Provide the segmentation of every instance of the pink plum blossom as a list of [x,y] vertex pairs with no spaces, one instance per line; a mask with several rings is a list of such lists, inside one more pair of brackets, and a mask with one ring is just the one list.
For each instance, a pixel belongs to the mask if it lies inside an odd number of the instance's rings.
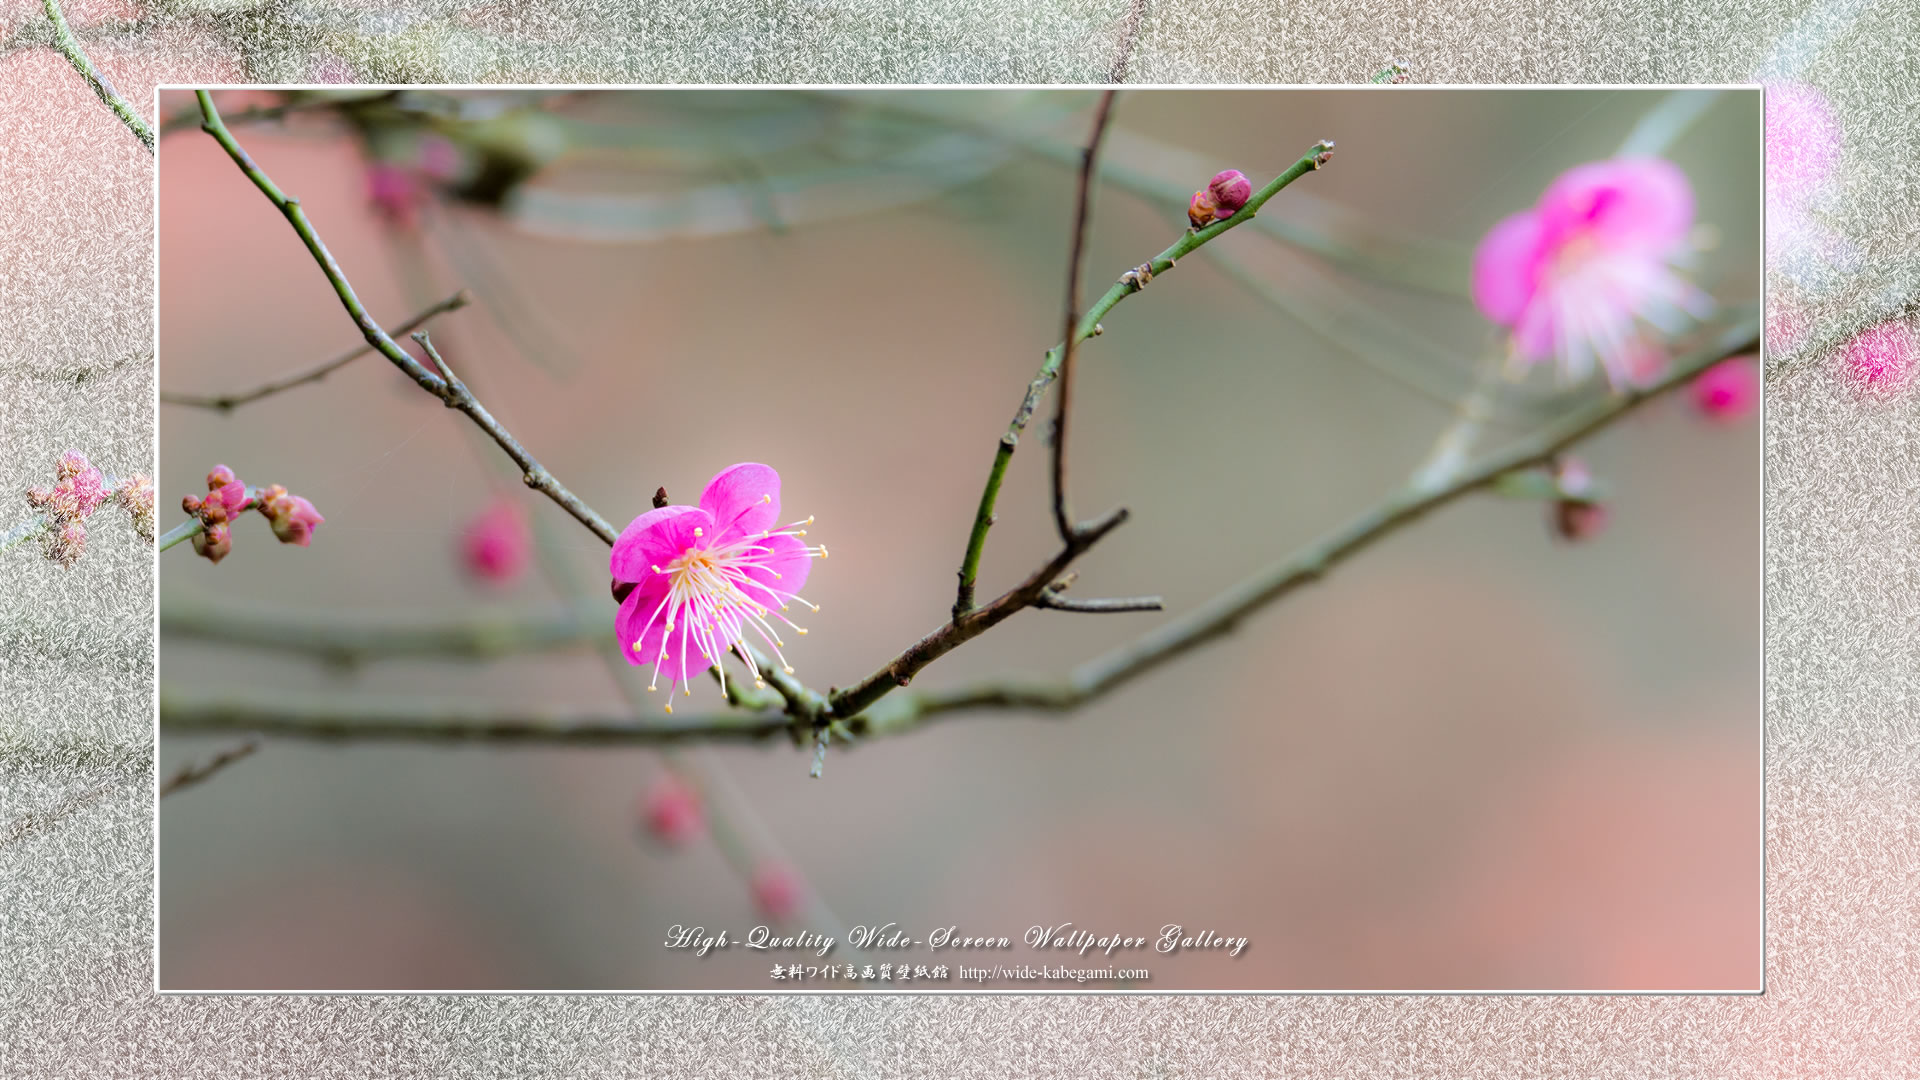
[[1906,385],[1920,357],[1920,343],[1912,329],[1900,322],[1885,322],[1860,333],[1844,345],[1841,351],[1844,368],[1856,386],[1863,390],[1882,393],[1897,390]]
[[518,500],[504,497],[497,499],[470,522],[462,535],[460,549],[463,565],[472,576],[487,581],[501,583],[513,580],[525,569],[532,551],[532,539],[524,508]]
[[1691,387],[1693,402],[1697,410],[1710,419],[1724,421],[1739,419],[1750,413],[1759,400],[1760,382],[1756,359],[1751,356],[1730,358],[1714,365],[1695,377]]
[[761,864],[752,874],[750,889],[755,906],[764,915],[774,922],[783,922],[791,918],[798,912],[802,896],[802,883],[798,873],[781,863],[767,862]]
[[1509,329],[1513,361],[1528,366],[1553,358],[1566,380],[1584,378],[1597,360],[1616,389],[1631,386],[1642,321],[1668,336],[1683,330],[1688,315],[1702,316],[1711,308],[1707,297],[1674,270],[1687,251],[1694,218],[1693,196],[1687,178],[1676,166],[1657,158],[1607,160],[1576,166],[1553,181],[1533,208],[1502,219],[1481,241],[1473,260],[1472,289],[1475,303],[1490,320]]
[[698,792],[681,779],[669,774],[661,779],[646,795],[642,807],[643,816],[647,830],[662,843],[670,847],[682,847],[700,833],[704,826],[704,811]]
[[634,518],[614,544],[609,567],[614,581],[629,584],[616,619],[617,634],[629,663],[654,666],[653,691],[663,675],[670,686],[665,710],[671,713],[673,697],[710,667],[720,667],[723,692],[725,673],[719,662],[729,650],[736,650],[759,686],[765,683],[746,641],[749,629],[770,647],[784,670],[790,673],[777,623],[807,633],[785,616],[792,603],[819,610],[798,595],[808,576],[811,558],[827,556],[825,546],[809,547],[800,540],[812,518],[778,527],[780,482],[777,472],[764,464],[742,463],[722,471],[705,487],[698,506],[664,505]]
[[127,512],[137,532],[145,539],[151,541],[155,538],[156,493],[150,477],[143,474],[135,474],[124,479],[114,491],[113,496]]

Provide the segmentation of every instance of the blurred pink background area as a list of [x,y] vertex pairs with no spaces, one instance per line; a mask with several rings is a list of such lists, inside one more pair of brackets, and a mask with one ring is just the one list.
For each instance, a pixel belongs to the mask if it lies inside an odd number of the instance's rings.
[[[1116,955],[1115,964],[1150,968],[1146,990],[1758,990],[1761,970],[1760,462],[1758,422],[1706,423],[1682,392],[1652,404],[1580,451],[1611,494],[1608,530],[1579,546],[1551,539],[1541,504],[1476,495],[1387,540],[1213,644],[1068,717],[976,712],[830,754],[822,780],[786,741],[691,751],[751,808],[734,826],[799,869],[817,919],[1019,937],[1034,924],[1149,935],[1170,922],[1250,939],[1244,954]],[[472,208],[429,207],[419,230],[396,229],[367,202],[366,160],[344,131],[319,121],[236,132],[261,165],[302,203],[373,313],[390,326],[462,285],[480,301],[433,324],[435,342],[521,442],[618,528],[661,486],[686,503],[725,465],[762,460],[781,471],[785,509],[832,549],[806,588],[823,609],[787,653],[810,686],[850,685],[941,622],[994,445],[1058,327],[1074,180],[1061,165],[1015,153],[978,179],[900,207],[712,236],[602,245],[532,237]],[[661,947],[674,923],[744,931],[759,922],[744,881],[706,838],[669,852],[644,836],[641,797],[663,770],[653,750],[267,742],[255,756],[161,805],[159,929],[162,989],[778,989],[762,953],[687,955]],[[1448,407],[1379,376],[1222,275],[1207,253],[1231,247],[1274,281],[1341,281],[1353,316],[1401,325],[1455,359],[1426,374],[1463,390],[1493,337],[1469,304],[1359,283],[1242,228],[1124,303],[1080,354],[1073,447],[1074,502],[1085,517],[1125,503],[1134,517],[1082,562],[1074,596],[1163,594],[1166,613],[1089,616],[1029,610],[927,669],[915,687],[1065,670],[1188,610],[1360,513],[1402,483],[1449,421]],[[162,556],[162,612],[223,606],[331,622],[553,611],[567,602],[534,568],[509,582],[473,580],[459,556],[468,523],[502,493],[524,501],[541,559],[570,567],[604,599],[607,548],[512,477],[470,425],[372,356],[324,380],[227,414],[165,406],[161,413],[161,528],[215,462],[309,497],[327,517],[308,549],[282,546],[250,515],[218,567],[180,547]],[[1462,252],[1569,166],[1609,155],[1660,92],[1127,92],[1115,128],[1195,154],[1264,182],[1322,137],[1340,150],[1299,188],[1388,232],[1417,232]],[[350,349],[355,328],[286,223],[207,137],[189,130],[161,142],[161,387],[194,393],[240,389]],[[162,634],[162,692],[244,689],[446,701],[613,704],[622,698],[598,658],[583,650],[497,660],[375,663],[351,669]],[[1760,202],[1758,94],[1731,93],[1673,150],[1717,239],[1696,278],[1728,305],[1758,299]],[[1050,398],[1014,460],[983,566],[983,596],[1012,585],[1052,552],[1043,436]],[[1106,185],[1095,206],[1086,296],[1177,237],[1186,208]],[[165,732],[162,774],[234,739]],[[642,125],[693,107],[685,93],[621,94]],[[634,189],[670,184],[643,163],[629,166]],[[1039,104],[1091,106],[1090,93],[1047,93]],[[913,962],[976,964],[980,954],[918,954]],[[1042,962],[1020,947],[987,961]],[[168,91],[163,117],[192,104]]]

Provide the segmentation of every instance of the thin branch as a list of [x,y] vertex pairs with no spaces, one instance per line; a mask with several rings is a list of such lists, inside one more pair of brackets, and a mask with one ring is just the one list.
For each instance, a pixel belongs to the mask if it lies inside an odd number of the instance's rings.
[[197,90],[196,95],[202,115],[202,129],[215,138],[247,178],[265,195],[290,223],[327,278],[339,299],[370,345],[386,357],[423,388],[445,400],[446,389],[443,382],[397,344],[366,310],[337,262],[315,232],[298,199],[285,194],[255,163],[226,128],[208,90]]
[[1077,184],[1075,216],[1071,243],[1062,336],[1065,346],[1061,361],[1052,452],[1052,504],[1057,531],[1063,543],[1071,543],[1078,530],[1072,517],[1067,481],[1067,441],[1075,358],[1078,342],[1074,332],[1079,320],[1080,284],[1098,153],[1110,120],[1116,91],[1109,90],[1102,93],[1096,110],[1091,133],[1083,153]]
[[1147,0],[1131,0],[1128,13],[1123,24],[1120,42],[1108,73],[1108,82],[1117,84],[1126,82],[1130,62],[1136,47],[1145,11]]
[[179,790],[202,782],[229,765],[250,755],[258,749],[259,743],[252,739],[222,751],[206,761],[197,763],[191,762],[179,769],[159,786],[158,797],[163,798]]
[[[433,373],[399,346],[366,310],[336,260],[321,241],[297,200],[283,193],[239,145],[221,119],[208,91],[196,91],[204,119],[202,127],[220,143],[244,174],[281,210],[323,271],[344,306],[371,345],[423,388],[447,405],[467,415],[502,447],[520,468],[526,485],[542,492],[610,545],[618,533],[600,516],[550,474],[469,392],[460,381]],[[415,334],[440,370],[448,370],[420,334]]]
[[432,345],[429,337],[423,330],[412,335],[427,353],[442,375],[440,396],[447,406],[466,415],[498,444],[522,471],[522,479],[527,486],[543,493],[610,545],[618,538],[618,532],[600,515],[562,484],[523,447],[491,414],[454,374]]
[[44,831],[75,813],[93,804],[112,790],[117,785],[117,779],[110,777],[63,799],[47,810],[27,813],[0,830],[0,850],[10,847],[33,833]]
[[[1084,315],[1070,337],[1081,340],[1101,332],[1100,320],[1123,300],[1145,288],[1154,276],[1173,269],[1178,260],[1228,231],[1254,219],[1265,202],[1301,176],[1324,165],[1331,157],[1332,143],[1324,141],[1317,144],[1294,165],[1254,193],[1239,213],[1199,230],[1188,230],[1181,238],[1149,262],[1126,272]],[[994,507],[1011,457],[1041,398],[1058,373],[1064,346],[1057,346],[1047,353],[1043,363],[1027,390],[1006,432],[1001,436],[970,534],[961,568],[953,617],[956,623],[972,611],[979,566],[989,529],[995,521]]]
[[69,27],[56,0],[43,0],[43,6],[53,27],[55,44],[73,66],[86,80],[97,97],[110,108],[135,135],[150,154],[155,153],[155,136],[152,129],[117,91],[85,54]]
[[[236,408],[293,388],[322,380],[328,375],[361,357],[376,351],[370,342],[316,366],[286,375],[248,390],[216,395],[200,395],[161,390],[158,397],[161,403],[228,412]],[[468,291],[462,290],[417,313],[394,329],[393,333],[407,333],[423,325],[438,315],[455,311],[472,303]]]

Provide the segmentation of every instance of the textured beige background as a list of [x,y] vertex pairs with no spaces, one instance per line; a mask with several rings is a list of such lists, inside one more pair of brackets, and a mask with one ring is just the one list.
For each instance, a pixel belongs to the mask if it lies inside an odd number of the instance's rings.
[[[1816,362],[1769,386],[1768,512],[1769,993],[1743,999],[1363,999],[873,998],[158,999],[151,992],[148,567],[124,545],[67,577],[8,559],[0,592],[4,822],[56,819],[0,848],[0,1076],[1283,1076],[1906,1077],[1919,1057],[1920,671],[1916,398],[1863,404]],[[1911,52],[1920,18],[1912,4],[1378,3],[1339,6],[1256,5],[1230,16],[1215,4],[1150,2],[1133,77],[1181,80],[1357,80],[1391,57],[1410,61],[1423,81],[1731,81],[1794,69],[1832,95],[1846,122],[1847,197],[1838,221],[1875,261],[1824,307],[1822,330],[1840,330],[1915,288],[1911,243],[1920,219],[1920,68]],[[359,78],[748,79],[1075,79],[1102,71],[1124,13],[1116,3],[1010,15],[1004,4],[686,4],[641,15],[626,3],[419,4],[388,8],[279,4],[198,14],[189,6],[98,41],[95,59],[143,103],[156,78],[305,77],[349,63]],[[152,451],[142,354],[151,335],[148,158],[56,58],[17,43],[0,56],[0,402],[0,476],[10,491],[81,430],[104,461],[136,460]],[[15,0],[0,8],[0,34],[31,42],[35,7]],[[76,6],[82,28],[126,12]],[[483,35],[513,31],[544,43],[511,48]]]

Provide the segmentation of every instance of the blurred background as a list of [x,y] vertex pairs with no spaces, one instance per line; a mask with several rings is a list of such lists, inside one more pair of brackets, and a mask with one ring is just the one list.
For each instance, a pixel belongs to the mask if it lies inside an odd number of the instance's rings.
[[[1067,717],[977,712],[831,754],[822,780],[787,742],[686,751],[713,832],[674,849],[647,822],[666,769],[658,751],[280,741],[160,806],[160,986],[165,989],[769,989],[767,956],[735,950],[699,958],[660,947],[674,923],[742,931],[790,907],[789,927],[827,933],[885,923],[1018,938],[1036,923],[1143,934],[1172,922],[1250,939],[1243,955],[1120,956],[1157,990],[1757,990],[1761,960],[1759,425],[1751,418],[1710,423],[1679,393],[1642,410],[1580,451],[1609,492],[1607,530],[1575,546],[1551,537],[1541,503],[1479,496],[1443,510],[1250,620],[1238,632]],[[764,460],[782,473],[784,506],[834,551],[806,588],[823,609],[788,655],[811,686],[848,685],[942,622],[992,449],[1060,323],[1075,164],[1095,94],[1069,91],[659,92],[358,95],[350,106],[276,94],[218,95],[244,146],[307,210],[372,312],[389,327],[461,287],[475,302],[432,323],[435,342],[493,411],[565,483],[619,526],[661,486],[684,503],[727,464]],[[1640,124],[1682,115],[1667,152],[1693,182],[1703,234],[1696,279],[1728,308],[1757,301],[1761,256],[1758,92],[1543,91],[1135,91],[1119,96],[1087,249],[1087,297],[1179,236],[1189,192],[1230,166],[1263,183],[1325,137],[1337,158],[1115,311],[1083,351],[1076,391],[1074,499],[1084,515],[1125,503],[1134,517],[1081,562],[1077,596],[1163,594],[1165,614],[1024,613],[927,669],[916,687],[1066,670],[1177,616],[1375,504],[1426,456],[1496,340],[1465,297],[1472,244],[1571,165],[1612,155]],[[390,627],[612,611],[603,545],[518,482],[470,425],[370,356],[320,381],[230,411],[161,406],[161,527],[214,463],[309,497],[327,517],[309,550],[281,546],[251,517],[218,567],[180,547],[161,557],[161,694],[169,700],[261,691],[392,702],[618,706],[624,688],[590,643],[508,657],[337,661],[208,636],[207,626]],[[161,389],[170,395],[236,392],[351,349],[356,332],[293,232],[210,139],[186,125],[161,140]],[[1012,585],[1053,551],[1039,423],[1013,462],[982,570],[983,597]],[[1543,375],[1505,393],[1484,445],[1525,432],[1579,397]],[[475,518],[524,513],[535,557],[516,572],[469,547]],[[236,739],[162,728],[161,774]],[[919,953],[913,963],[978,963],[980,954]],[[162,117],[191,112],[191,95],[164,92]],[[249,110],[290,104],[273,122],[239,123]]]

